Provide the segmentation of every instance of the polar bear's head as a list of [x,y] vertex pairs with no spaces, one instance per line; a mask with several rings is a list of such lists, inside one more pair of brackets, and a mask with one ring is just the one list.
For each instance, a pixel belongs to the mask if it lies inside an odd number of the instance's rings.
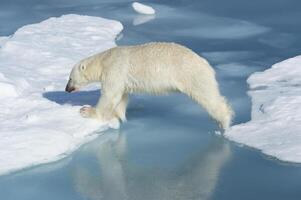
[[91,81],[89,80],[88,71],[89,64],[88,60],[84,60],[82,61],[81,61],[74,66],[70,74],[69,79],[69,80],[65,89],[65,91],[70,92],[78,90],[82,87],[90,83]]

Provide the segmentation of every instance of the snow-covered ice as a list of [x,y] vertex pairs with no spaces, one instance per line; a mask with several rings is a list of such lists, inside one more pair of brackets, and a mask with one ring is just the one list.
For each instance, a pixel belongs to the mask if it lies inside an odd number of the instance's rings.
[[0,49],[2,45],[7,41],[8,37],[0,37]]
[[141,14],[144,14],[151,15],[155,14],[155,11],[151,6],[145,5],[141,3],[137,2],[133,2],[132,5],[133,9],[137,12]]
[[56,160],[76,149],[79,145],[91,139],[99,131],[106,129],[111,126],[118,126],[117,122],[101,124],[95,120],[82,118],[79,114],[79,109],[83,104],[94,104],[99,95],[97,91],[84,91],[70,94],[63,92],[71,68],[79,60],[94,53],[116,46],[114,39],[123,28],[120,22],[96,17],[73,15],[65,15],[58,18],[51,18],[40,23],[25,26],[16,31],[11,37],[0,38],[0,111],[0,175],[34,165]]
[[251,75],[248,80],[250,87],[249,95],[252,97],[252,106],[251,121],[243,124],[239,124],[232,127],[225,133],[226,137],[237,142],[259,149],[264,153],[277,158],[281,160],[290,162],[301,163],[301,75],[301,55],[293,58],[283,61],[274,65],[269,69],[263,72],[258,72]]

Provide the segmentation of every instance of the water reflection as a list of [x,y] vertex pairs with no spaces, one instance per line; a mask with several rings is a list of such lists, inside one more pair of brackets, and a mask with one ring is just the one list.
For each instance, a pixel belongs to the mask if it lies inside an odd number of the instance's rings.
[[154,19],[155,19],[155,15],[136,15],[133,20],[133,25],[135,26],[143,24],[148,22]]
[[96,142],[91,145],[92,150],[98,161],[100,176],[95,176],[95,171],[91,172],[87,167],[83,165],[77,166],[74,171],[74,184],[77,191],[83,196],[87,198],[92,200],[109,199],[127,199],[125,183],[124,176],[124,172],[121,160],[123,158],[126,151],[126,140],[123,134],[115,133],[117,132],[110,134],[106,134],[103,140]]
[[135,162],[131,162],[127,153],[127,140],[126,135],[118,131],[106,133],[101,139],[94,142],[89,147],[89,153],[92,153],[97,159],[97,167],[93,168],[89,164],[81,163],[74,167],[73,173],[74,187],[78,193],[80,193],[83,198],[93,200],[110,199],[114,200],[133,199],[162,199],[166,200],[187,199],[209,199],[218,182],[220,171],[226,162],[230,157],[231,153],[229,144],[218,137],[214,137],[205,151],[200,151],[196,156],[192,157],[183,164],[172,170],[164,168],[160,168],[152,166],[142,166]]

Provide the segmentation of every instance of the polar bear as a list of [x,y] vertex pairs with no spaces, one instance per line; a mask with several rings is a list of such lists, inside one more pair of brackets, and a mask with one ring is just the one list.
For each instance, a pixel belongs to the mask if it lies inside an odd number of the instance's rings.
[[156,42],[133,46],[118,46],[84,59],[74,66],[71,72],[69,80],[65,90],[69,92],[75,91],[92,82],[101,82],[102,95],[95,107],[85,106],[80,109],[80,112],[83,117],[96,118],[103,122],[118,118],[124,122],[126,119],[126,110],[128,99],[128,93],[143,92],[155,94],[160,94],[175,91],[181,92],[189,96],[204,108],[212,118],[216,120],[223,129],[227,129],[230,125],[233,113],[232,109],[223,96],[221,96],[215,76],[215,71],[206,60],[198,55],[188,48],[175,43],[167,43]]

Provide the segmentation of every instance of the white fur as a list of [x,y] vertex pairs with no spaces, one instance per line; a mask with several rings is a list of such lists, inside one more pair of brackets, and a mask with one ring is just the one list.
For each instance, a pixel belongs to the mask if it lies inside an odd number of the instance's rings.
[[102,82],[102,96],[97,104],[95,108],[89,107],[82,108],[81,112],[84,117],[94,117],[103,120],[109,120],[115,117],[125,120],[126,107],[129,93],[138,92],[144,92],[158,94],[176,91],[185,93],[202,106],[209,114],[214,119],[225,129],[229,127],[233,113],[232,109],[227,103],[225,98],[220,94],[214,71],[207,61],[186,47],[173,43],[149,43],[144,45],[132,46],[119,46],[87,58],[81,61],[73,68],[68,85],[77,89],[91,82]]

